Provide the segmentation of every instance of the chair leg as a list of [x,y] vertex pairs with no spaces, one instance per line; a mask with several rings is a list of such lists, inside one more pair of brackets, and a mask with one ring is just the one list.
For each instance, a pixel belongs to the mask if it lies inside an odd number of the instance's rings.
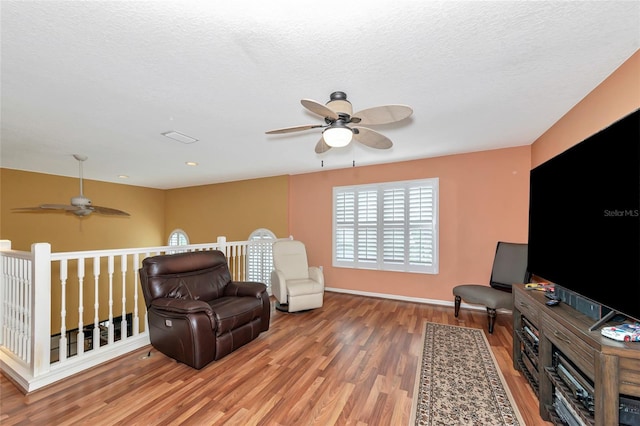
[[288,304],[282,304],[279,302],[277,300],[275,306],[276,310],[283,312],[289,312],[289,308]]
[[496,314],[496,309],[488,308],[487,307],[488,319],[488,330],[491,335],[493,332],[495,322]]
[[454,313],[455,317],[458,317],[459,311],[460,310],[461,298],[460,296],[455,296],[455,300],[454,305],[455,310]]

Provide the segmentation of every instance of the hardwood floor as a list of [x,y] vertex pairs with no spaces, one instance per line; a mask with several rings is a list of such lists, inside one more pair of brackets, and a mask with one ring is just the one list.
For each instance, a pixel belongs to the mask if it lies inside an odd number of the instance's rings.
[[[221,424],[256,425],[405,425],[409,422],[417,368],[422,342],[422,323],[428,321],[486,329],[486,311],[461,310],[459,318],[454,317],[453,308],[327,292],[323,308],[305,313],[286,314],[272,309],[271,329],[257,339],[219,361],[210,364],[199,371],[178,363],[149,347],[25,396],[4,376],[0,376],[0,425],[48,424],[63,425],[157,425],[180,424],[207,425]],[[511,360],[512,328],[510,315],[498,314],[494,334],[487,336],[497,361],[527,425],[548,425],[539,418],[537,399],[521,374],[513,369]]]

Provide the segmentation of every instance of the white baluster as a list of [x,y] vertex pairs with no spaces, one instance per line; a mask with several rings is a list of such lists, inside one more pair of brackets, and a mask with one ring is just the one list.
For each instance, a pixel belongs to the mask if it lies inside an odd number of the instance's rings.
[[2,342],[5,346],[10,347],[10,321],[12,308],[11,307],[11,291],[12,281],[11,272],[12,264],[15,259],[11,258],[5,258],[4,271],[6,279],[7,285],[3,287],[3,331]]
[[21,315],[22,307],[20,299],[20,295],[23,287],[22,260],[18,259],[16,263],[16,284],[14,288],[14,293],[13,297],[14,299],[14,314],[13,335],[14,338],[13,347],[14,352],[21,358],[25,355],[21,352],[20,344],[21,338]]
[[19,259],[15,261],[14,270],[14,275],[15,275],[13,288],[12,301],[13,309],[12,332],[12,347],[14,352],[19,355],[19,345],[18,347],[19,337],[20,309],[21,309],[19,298],[20,288],[22,285],[22,263]]
[[14,258],[10,258],[8,263],[6,272],[8,276],[6,295],[6,318],[5,325],[6,329],[5,336],[7,349],[9,349],[17,355],[16,338],[16,333],[15,329],[16,325],[17,305],[16,294],[18,286],[18,282],[19,260]]
[[24,327],[25,332],[23,338],[23,343],[26,351],[25,355],[25,359],[28,363],[31,362],[31,345],[30,343],[33,336],[31,327],[33,316],[30,308],[33,295],[33,286],[31,261],[23,260],[23,262],[26,280],[26,287],[24,305],[25,312],[26,314]]
[[25,318],[27,314],[24,299],[24,292],[27,285],[25,271],[25,261],[22,259],[18,259],[18,264],[20,272],[18,275],[19,284],[16,290],[16,353],[19,357],[24,359],[26,352],[26,348],[24,348],[22,344],[24,335],[26,334],[25,325]]
[[83,285],[85,272],[84,269],[84,258],[79,258],[77,261],[78,287],[78,293],[79,297],[78,304],[78,312],[79,316],[78,325],[78,332],[76,346],[77,344],[77,355],[82,355],[84,352],[84,330],[83,315],[84,311],[83,298]]
[[[6,315],[5,317],[6,311],[7,293],[6,293],[8,286],[4,285],[0,287],[0,345],[6,345]],[[8,283],[7,273],[7,262],[10,257],[0,256],[0,282]],[[11,250],[11,240],[0,240],[0,250]]]
[[92,350],[98,349],[100,345],[99,312],[99,288],[100,266],[100,258],[96,256],[97,257],[93,257],[93,264],[94,286],[94,323],[92,341]]
[[127,335],[128,326],[126,314],[126,283],[127,261],[127,255],[123,254],[121,257],[121,261],[122,287],[122,308],[121,329],[120,327],[121,332],[120,336],[121,340],[125,340],[128,336]]
[[17,282],[17,277],[16,273],[17,267],[17,259],[11,259],[8,272],[10,277],[8,295],[8,307],[7,305],[8,317],[7,325],[8,331],[8,346],[10,350],[16,352],[15,331],[16,301],[15,297]]
[[108,305],[108,344],[112,344],[114,341],[114,335],[113,312],[113,285],[114,263],[114,258],[111,254],[108,258],[108,284],[109,288]]
[[31,287],[28,292],[30,296],[29,309],[30,322],[29,327],[32,333],[29,337],[30,345],[30,351],[27,356],[33,369],[33,376],[37,377],[50,371],[51,333],[51,245],[47,243],[34,243],[32,247],[33,260],[29,269],[29,276],[28,281]]
[[[132,334],[135,336],[139,334],[140,330],[139,318],[138,314],[138,289],[139,285],[138,277],[138,273],[134,273],[134,300],[133,307],[134,305],[133,318],[133,330]],[[135,253],[132,260],[132,267],[134,271],[137,271],[140,265],[139,254]],[[146,313],[145,311],[145,325],[146,323]],[[148,331],[147,329],[144,330]]]
[[234,265],[234,275],[236,280],[239,280],[239,274],[238,261],[237,246],[233,244],[232,249],[232,257]]
[[[7,342],[6,338],[7,332],[7,317],[8,301],[7,301],[9,285],[0,286],[0,320],[1,324],[0,333],[0,345],[6,346]],[[9,283],[8,273],[7,275],[8,262],[12,259],[2,256],[4,257],[0,257],[2,276],[1,275],[2,282]]]
[[241,280],[247,281],[247,273],[246,262],[248,251],[248,246],[244,243],[241,247],[242,256],[241,263],[241,267],[243,272]]
[[60,271],[61,293],[61,325],[59,345],[59,360],[61,363],[65,361],[67,357],[67,349],[66,326],[66,285],[68,277],[67,268],[68,263],[66,258],[60,261]]

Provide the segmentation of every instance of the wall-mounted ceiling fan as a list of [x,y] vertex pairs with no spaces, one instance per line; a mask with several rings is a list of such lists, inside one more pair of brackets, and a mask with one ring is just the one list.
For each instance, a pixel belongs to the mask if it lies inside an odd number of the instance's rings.
[[314,124],[289,127],[267,131],[266,134],[281,134],[320,128],[324,128],[322,136],[315,148],[315,152],[320,154],[327,151],[333,147],[342,147],[348,145],[352,139],[372,148],[381,149],[391,148],[393,144],[386,136],[364,126],[388,124],[400,121],[409,117],[413,112],[411,107],[404,105],[387,105],[369,108],[353,113],[351,104],[348,100],[345,92],[335,91],[330,96],[330,100],[324,105],[316,101],[308,99],[302,99],[301,104],[311,112],[324,118],[325,124]]
[[71,198],[70,205],[58,204],[43,204],[37,207],[14,208],[15,211],[28,212],[66,211],[80,217],[89,215],[92,213],[97,213],[105,215],[130,216],[130,214],[121,210],[93,205],[91,200],[83,195],[83,163],[88,157],[77,154],[72,155],[79,163],[80,195]]

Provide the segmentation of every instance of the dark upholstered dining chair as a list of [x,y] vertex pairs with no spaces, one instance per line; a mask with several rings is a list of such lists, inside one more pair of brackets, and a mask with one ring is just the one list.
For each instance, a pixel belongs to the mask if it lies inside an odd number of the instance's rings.
[[471,304],[480,304],[486,306],[488,317],[488,333],[493,333],[497,309],[513,309],[512,284],[517,283],[527,283],[530,277],[527,267],[528,245],[523,243],[498,242],[495,255],[489,286],[478,284],[465,284],[454,287],[453,292],[455,299],[455,317],[458,317],[460,306],[462,300]]

